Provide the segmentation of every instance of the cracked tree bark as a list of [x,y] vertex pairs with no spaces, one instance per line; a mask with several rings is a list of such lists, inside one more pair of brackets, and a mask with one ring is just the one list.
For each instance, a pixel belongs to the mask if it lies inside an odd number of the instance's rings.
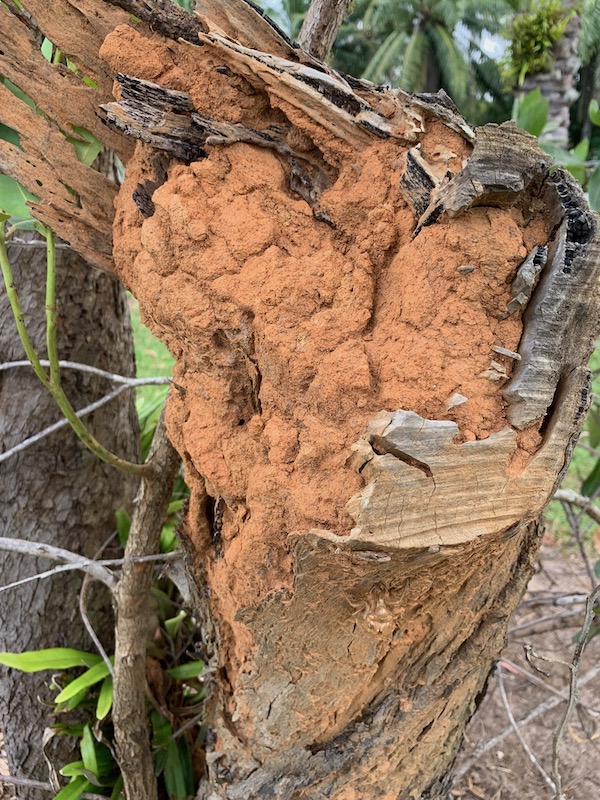
[[[4,535],[56,544],[92,558],[114,532],[116,509],[132,505],[136,481],[117,472],[87,451],[69,428],[48,437],[0,464],[0,528]],[[82,257],[59,242],[57,252],[57,296],[59,300],[59,345],[61,357],[92,364],[119,374],[134,373],[133,344],[125,291],[113,277],[90,267]],[[20,586],[0,595],[0,650],[17,652],[60,646],[95,650],[78,613],[81,574],[70,572]],[[25,674],[2,667],[0,679],[0,725],[11,771],[14,776],[48,781],[48,768],[42,752],[42,736],[49,721],[48,673]],[[31,370],[21,368],[0,373],[0,437],[5,451],[62,417],[54,401]],[[10,241],[7,247],[32,340],[41,355],[45,346],[45,298],[46,246],[36,235],[22,234],[19,239]],[[132,395],[123,395],[87,419],[93,434],[124,458],[137,458],[137,423]],[[104,587],[94,583],[87,609],[91,622],[106,647],[112,648],[113,620],[110,595]],[[63,386],[77,409],[103,396],[108,387],[105,380],[71,371],[63,376]],[[20,360],[24,356],[5,292],[0,293],[0,361]],[[1,552],[0,571],[4,585],[48,569],[48,561]],[[55,737],[45,751],[58,768],[78,756],[71,737]],[[48,797],[45,792],[17,786],[16,796],[33,800]],[[115,555],[113,544],[104,553]]]
[[[117,78],[114,99],[96,96],[108,135],[138,140],[117,199],[112,252],[115,269],[138,298],[145,318],[177,358],[175,380],[181,389],[168,403],[168,433],[183,459],[192,494],[187,533],[213,680],[207,707],[207,770],[200,798],[406,798],[443,796],[461,737],[504,642],[508,618],[523,593],[539,546],[542,510],[567,465],[588,404],[589,375],[585,365],[598,329],[599,224],[571,177],[551,165],[533,138],[507,124],[472,131],[444,94],[407,96],[339,75],[291,43],[242,0],[206,0],[192,37],[124,18],[110,3],[79,2],[79,16],[97,15],[106,25],[89,60]],[[87,218],[65,201],[55,224],[85,229]],[[69,41],[57,11],[47,22],[56,41]],[[51,214],[45,195],[35,213]],[[104,219],[94,233],[111,236]]]

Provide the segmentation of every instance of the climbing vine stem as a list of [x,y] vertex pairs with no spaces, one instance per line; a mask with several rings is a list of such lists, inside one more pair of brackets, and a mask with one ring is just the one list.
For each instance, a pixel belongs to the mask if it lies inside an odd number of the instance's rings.
[[149,473],[150,468],[149,464],[137,464],[123,459],[106,449],[88,430],[82,421],[78,418],[61,385],[60,372],[56,337],[58,312],[56,304],[56,253],[54,233],[44,226],[36,223],[36,229],[46,238],[47,254],[46,302],[46,338],[49,366],[49,374],[44,370],[36,353],[28,333],[13,276],[6,247],[6,240],[14,229],[5,232],[4,227],[6,216],[0,213],[0,263],[3,279],[21,343],[36,375],[51,394],[73,430],[86,447],[103,461],[127,473],[140,475]]

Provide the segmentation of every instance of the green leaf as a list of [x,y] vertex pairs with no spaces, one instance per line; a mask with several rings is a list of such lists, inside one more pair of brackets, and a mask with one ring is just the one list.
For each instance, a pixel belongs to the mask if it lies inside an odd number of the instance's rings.
[[103,145],[96,137],[86,129],[78,126],[72,125],[72,128],[79,138],[66,135],[67,140],[74,146],[78,160],[88,166],[92,164],[102,149]]
[[80,706],[87,698],[88,693],[88,689],[84,688],[66,701],[62,703],[57,703],[57,708],[65,709],[70,711]]
[[51,648],[37,651],[28,651],[20,654],[4,652],[0,654],[0,664],[18,669],[25,672],[34,672],[46,670],[62,670],[77,667],[98,665],[101,660],[100,656],[93,654],[68,648]]
[[188,742],[183,736],[177,742],[179,753],[179,758],[186,791],[186,796],[193,797],[195,793],[193,767],[190,749]]
[[0,174],[0,210],[17,220],[32,219],[31,211],[26,204],[28,201],[33,202],[39,202],[40,198],[34,195],[25,189],[16,181],[6,175]]
[[113,700],[113,680],[111,676],[107,676],[104,680],[101,686],[98,698],[96,710],[96,718],[100,720],[104,719],[108,714],[112,706]]
[[581,493],[587,497],[592,497],[600,485],[600,460],[598,460],[589,474],[586,478],[581,487]]
[[154,752],[154,773],[157,778],[163,773],[167,763],[168,758],[168,754],[166,749],[162,748]]
[[10,127],[0,123],[0,139],[8,142],[21,149],[20,138],[18,132],[14,129]]
[[584,138],[574,147],[572,148],[570,152],[583,162],[588,158],[590,142],[588,138]]
[[124,508],[119,508],[116,513],[116,527],[120,544],[124,548],[127,542],[131,525],[131,520]]
[[81,759],[77,761],[71,762],[63,766],[59,771],[60,774],[66,777],[75,777],[83,774],[82,770],[84,769],[84,763]]
[[187,796],[187,791],[186,782],[183,773],[183,766],[181,763],[179,749],[176,742],[172,741],[168,744],[167,753],[167,760],[164,773],[165,786],[168,794],[169,800],[186,800]]
[[123,785],[123,777],[119,774],[116,780],[112,791],[110,796],[110,800],[119,800],[120,797],[125,797],[122,795]]
[[59,791],[55,796],[54,800],[75,800],[80,797],[83,793],[88,791],[93,788],[92,784],[83,776],[77,776],[68,784]]
[[600,579],[600,559],[595,562],[594,567],[594,573],[596,577],[596,578]]
[[104,661],[100,661],[66,686],[59,694],[56,698],[54,702],[63,702],[73,697],[81,691],[103,680],[110,673],[107,665]]
[[181,627],[182,623],[188,618],[188,614],[182,608],[177,615],[171,618],[164,621],[164,626],[169,636],[173,639]]
[[83,731],[83,735],[80,741],[80,750],[85,768],[98,777],[98,762],[96,756],[95,741],[90,728],[89,724],[85,724]]
[[92,784],[100,788],[102,784],[98,779],[95,773],[85,767],[83,761],[78,761],[65,765],[59,772],[66,777],[74,778],[78,776],[82,776]]
[[72,736],[76,738],[80,738],[83,733],[83,725],[74,723],[69,724],[63,723],[54,723],[52,726],[52,730],[56,731],[57,735],[67,735]]
[[589,204],[593,211],[600,211],[600,165],[595,168],[588,181],[587,187]]
[[152,742],[153,747],[163,747],[170,741],[172,734],[172,727],[168,720],[157,712],[153,711],[151,714],[151,721],[153,733]]
[[518,127],[538,137],[543,130],[548,117],[549,102],[542,95],[538,88],[526,94],[519,104],[516,122]]
[[1,82],[19,99],[25,103],[32,108],[35,109],[35,105],[32,99],[25,94],[22,90],[10,81],[5,78],[3,79],[0,77]]
[[52,62],[53,54],[54,50],[53,43],[49,39],[45,38],[44,39],[41,46],[41,50],[42,54],[47,61]]
[[191,679],[200,676],[204,669],[204,663],[201,661],[192,661],[166,670],[166,673],[171,677],[177,680]]
[[[586,430],[588,434],[588,440],[589,444],[592,448],[596,449],[600,443],[600,415],[594,404],[588,414],[585,425]],[[596,351],[591,358],[595,360],[598,352],[598,346],[597,344]]]
[[589,117],[594,125],[600,126],[600,108],[599,104],[597,100],[593,99],[590,102],[588,110]]
[[176,524],[170,524],[163,526],[160,537],[159,548],[161,553],[169,553],[173,551],[177,543],[177,537],[175,532]]

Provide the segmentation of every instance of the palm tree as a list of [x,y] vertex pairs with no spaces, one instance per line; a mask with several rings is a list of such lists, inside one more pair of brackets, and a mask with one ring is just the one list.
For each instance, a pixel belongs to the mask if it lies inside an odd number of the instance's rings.
[[545,0],[538,2],[527,0],[522,3],[522,14],[515,18],[509,30],[510,41],[508,66],[523,95],[538,88],[549,103],[548,121],[553,125],[544,135],[545,140],[564,149],[569,146],[569,132],[572,106],[581,92],[582,100],[576,113],[576,128],[583,128],[581,135],[589,137],[592,132],[586,111],[596,89],[600,43],[600,5],[597,0],[571,0],[564,4],[556,0]]
[[[479,122],[495,117],[504,119],[510,114],[511,98],[505,93],[497,64],[484,47],[485,42],[500,32],[507,17],[520,4],[517,0],[381,0],[356,0],[352,10],[341,27],[333,50],[332,65],[344,73],[416,92],[434,92],[443,87],[448,92],[465,115]],[[262,7],[295,39],[309,4],[308,0],[284,0],[278,7],[270,0],[263,0]]]
[[[355,15],[362,14],[362,27],[365,36],[379,45],[361,72],[363,77],[376,82],[385,82],[415,92],[434,92],[441,88],[445,88],[463,111],[474,97],[473,88],[482,96],[487,93],[489,102],[503,95],[497,66],[484,48],[485,40],[500,32],[504,20],[514,9],[514,0],[414,0],[365,0],[356,5]],[[342,43],[340,35],[336,52],[339,58]]]

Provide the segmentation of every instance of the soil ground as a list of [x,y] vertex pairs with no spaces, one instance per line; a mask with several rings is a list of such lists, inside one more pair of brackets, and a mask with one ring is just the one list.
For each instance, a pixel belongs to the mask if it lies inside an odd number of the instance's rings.
[[[521,727],[521,733],[540,765],[551,774],[552,739],[564,712],[565,702],[547,708],[568,685],[568,669],[564,665],[535,661],[550,677],[535,672],[524,657],[524,645],[531,644],[535,653],[571,663],[574,646],[573,640],[582,622],[584,597],[590,590],[590,583],[579,556],[568,553],[549,537],[543,544],[537,568],[511,626],[508,645],[496,671],[490,680],[487,694],[467,730],[465,746],[456,763],[457,778],[447,800],[552,800],[553,793],[530,760],[514,733],[501,698],[497,669],[502,669],[503,681],[512,714],[518,722],[534,711],[542,709],[532,721]],[[562,740],[560,751],[563,789],[567,800],[596,800],[600,795],[600,635],[586,647],[580,670],[580,685],[591,673],[592,679],[580,687],[580,706]],[[0,799],[13,800],[9,786],[0,784]],[[4,760],[0,757],[0,774],[7,774],[8,770]]]
[[[583,596],[590,591],[590,581],[579,556],[566,554],[560,546],[548,539],[543,545],[537,569],[512,623],[507,646],[495,674],[490,678],[487,694],[467,730],[465,745],[456,762],[457,778],[447,800],[552,800],[554,794],[529,758],[514,732],[502,700],[497,670],[502,669],[502,679],[510,708],[517,723],[526,718],[532,711],[546,707],[568,686],[569,672],[566,666],[536,660],[535,664],[549,674],[549,678],[537,672],[527,663],[523,647],[529,644],[537,654],[571,663],[575,637],[583,619]],[[600,795],[600,636],[590,640],[581,662],[579,684],[589,675],[596,675],[580,688],[580,703],[560,747],[560,770],[563,790],[568,800],[596,800]],[[567,704],[560,700],[557,705],[540,713],[529,723],[520,727],[522,735],[541,767],[550,775],[552,759],[552,741]]]

